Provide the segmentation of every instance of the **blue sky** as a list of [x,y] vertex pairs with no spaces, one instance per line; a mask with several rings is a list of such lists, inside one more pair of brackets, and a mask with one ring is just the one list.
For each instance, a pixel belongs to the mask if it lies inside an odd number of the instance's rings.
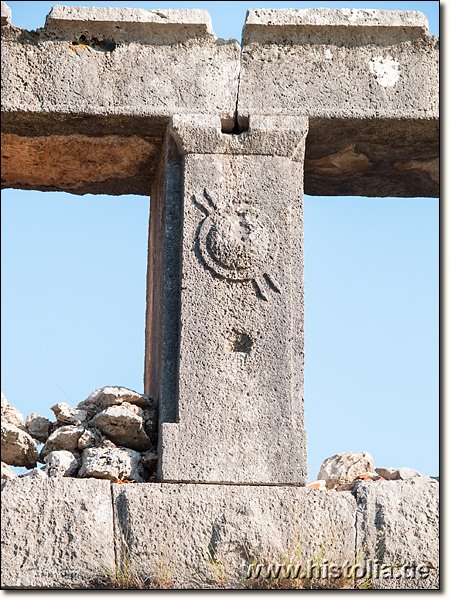
[[[377,466],[409,466],[431,475],[438,475],[438,200],[434,198],[402,198],[304,197],[306,320],[305,406],[310,480],[315,479],[322,460],[338,452],[367,450],[373,455]],[[60,401],[75,405],[94,389],[106,385],[122,385],[142,392],[143,373],[146,255],[149,200],[144,197],[73,196],[68,194],[3,190],[2,197],[2,389],[7,399],[25,414],[36,412],[53,418],[50,406]],[[125,6],[147,8],[205,8],[210,11],[216,36],[239,39],[247,7],[294,7],[367,8],[423,11],[428,18],[431,33],[438,35],[439,2],[118,2],[63,2],[68,5]],[[13,24],[30,29],[42,27],[53,2],[10,2]]]

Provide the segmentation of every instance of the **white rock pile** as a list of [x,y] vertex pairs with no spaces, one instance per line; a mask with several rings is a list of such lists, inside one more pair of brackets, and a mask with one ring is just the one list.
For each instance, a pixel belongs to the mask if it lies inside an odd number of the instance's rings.
[[322,463],[317,480],[310,483],[305,487],[326,491],[353,491],[358,483],[362,481],[367,482],[401,480],[406,480],[418,477],[433,481],[437,481],[436,479],[423,475],[417,471],[407,467],[397,468],[376,468],[372,456],[367,452],[349,452],[347,453],[340,453],[328,458]]
[[[24,423],[23,415],[1,396],[1,482],[18,476],[7,465],[31,469],[20,477],[91,477],[109,480],[113,482],[142,482],[151,480],[155,472],[157,457],[157,410],[152,398],[121,387],[104,387],[93,392],[75,408],[61,402],[51,407],[56,419],[55,423],[36,413],[27,416]],[[44,467],[37,467],[37,463],[43,463]],[[38,450],[39,444],[43,444],[42,450]]]

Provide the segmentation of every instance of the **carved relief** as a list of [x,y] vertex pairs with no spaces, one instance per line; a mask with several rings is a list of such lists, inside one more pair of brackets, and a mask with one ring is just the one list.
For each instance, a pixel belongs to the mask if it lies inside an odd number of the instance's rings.
[[199,247],[202,258],[208,267],[223,278],[233,281],[253,281],[263,299],[267,300],[266,289],[269,287],[280,294],[280,288],[273,276],[269,273],[271,265],[276,259],[279,247],[279,236],[275,226],[266,214],[244,203],[239,205],[228,205],[218,208],[205,189],[203,194],[206,201],[194,197],[194,201],[208,214],[202,223],[199,232]]

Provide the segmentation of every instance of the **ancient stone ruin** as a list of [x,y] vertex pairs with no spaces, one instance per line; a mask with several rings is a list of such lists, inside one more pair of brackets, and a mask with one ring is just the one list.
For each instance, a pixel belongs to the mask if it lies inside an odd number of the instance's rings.
[[[419,12],[335,9],[248,10],[241,43],[216,39],[206,10],[153,10],[54,6],[41,30],[27,31],[11,24],[10,10],[2,1],[2,187],[75,193],[150,195],[144,394],[113,387],[97,390],[76,406],[54,405],[54,423],[34,413],[24,418],[2,398],[2,584],[4,588],[102,588],[117,584],[125,565],[133,565],[133,577],[151,587],[242,587],[245,580],[258,587],[248,570],[255,563],[314,564],[332,587],[323,570],[330,563],[362,568],[362,562],[381,560],[389,576],[369,576],[371,588],[438,588],[438,481],[407,469],[376,468],[369,453],[343,453],[325,460],[317,481],[308,485],[303,404],[304,323],[302,195],[438,196],[438,39],[429,34],[426,18]],[[17,478],[7,464],[31,469]]]

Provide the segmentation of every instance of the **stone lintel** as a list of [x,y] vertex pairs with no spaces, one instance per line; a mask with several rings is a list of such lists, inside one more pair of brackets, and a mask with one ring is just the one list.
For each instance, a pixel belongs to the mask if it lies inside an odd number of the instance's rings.
[[221,125],[221,121],[218,115],[199,115],[179,114],[172,117],[170,125],[170,132],[178,147],[180,154],[223,154],[242,155],[247,154],[284,156],[296,161],[303,161],[304,153],[299,147],[303,142],[308,130],[308,118],[299,116],[268,116],[252,115],[249,119],[248,130],[238,134],[223,133]]
[[3,0],[1,3],[1,25],[7,25],[11,24],[11,9]]
[[243,35],[243,44],[249,44],[255,42],[285,42],[294,40],[299,41],[303,39],[306,43],[311,43],[315,36],[319,36],[325,33],[329,36],[328,43],[340,42],[340,38],[350,33],[354,36],[384,35],[389,31],[393,33],[406,34],[413,38],[417,37],[428,31],[428,21],[422,13],[417,11],[398,11],[367,9],[337,9],[321,8],[299,9],[251,9],[247,12]]
[[206,10],[196,9],[176,9],[146,10],[138,8],[108,7],[83,7],[63,6],[55,5],[47,16],[45,26],[46,32],[51,32],[63,39],[78,40],[80,36],[97,37],[111,40],[118,43],[128,43],[132,42],[156,44],[173,43],[191,38],[198,38],[215,39],[210,16]]

